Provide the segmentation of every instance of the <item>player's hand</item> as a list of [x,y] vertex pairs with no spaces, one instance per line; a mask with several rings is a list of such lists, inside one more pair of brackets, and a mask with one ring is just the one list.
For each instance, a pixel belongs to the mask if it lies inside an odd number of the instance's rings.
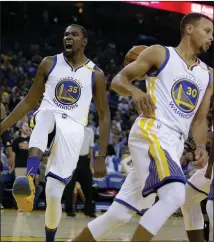
[[97,178],[103,178],[106,174],[106,168],[105,161],[105,157],[98,156],[95,163],[94,170],[94,177]]
[[149,118],[152,117],[153,114],[156,108],[156,107],[150,95],[141,91],[141,90],[137,88],[132,91],[132,99],[134,104],[135,104],[137,111],[139,115],[142,115]]
[[193,164],[197,169],[201,169],[207,164],[208,160],[208,152],[204,149],[199,147],[197,148],[196,149],[194,153],[195,155],[195,162],[194,160]]

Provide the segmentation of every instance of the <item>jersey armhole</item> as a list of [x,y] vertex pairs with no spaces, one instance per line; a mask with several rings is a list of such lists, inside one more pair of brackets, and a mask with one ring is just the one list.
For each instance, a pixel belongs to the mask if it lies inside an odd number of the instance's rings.
[[45,79],[45,83],[47,81],[50,74],[51,74],[55,67],[57,63],[57,55],[54,56],[54,61],[52,66],[48,72],[48,73]]
[[95,71],[97,67],[97,65],[94,65],[91,78],[91,82],[92,94],[94,92],[94,88],[95,78]]
[[206,64],[208,71],[208,83],[207,87],[209,87],[211,80],[211,74],[210,67]]
[[157,77],[165,67],[166,66],[168,62],[170,57],[170,53],[168,48],[164,46],[163,47],[165,48],[166,52],[166,56],[164,61],[160,68],[155,72],[153,73],[148,73],[147,76],[152,77]]

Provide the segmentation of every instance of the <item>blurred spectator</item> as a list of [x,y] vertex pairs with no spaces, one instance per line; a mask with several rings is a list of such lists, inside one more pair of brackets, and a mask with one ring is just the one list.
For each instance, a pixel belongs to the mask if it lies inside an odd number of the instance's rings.
[[[15,166],[15,162],[14,155],[12,149],[12,140],[11,133],[8,131],[6,131],[1,134],[1,142],[3,145],[5,149],[3,150],[2,151],[6,153],[8,159],[8,163],[10,171],[11,173],[14,170]],[[7,115],[6,116],[6,111],[5,107],[1,102],[1,120],[5,119]],[[1,162],[0,164],[1,166]]]
[[20,127],[19,136],[13,140],[12,147],[13,151],[15,155],[15,171],[16,177],[25,175],[26,173],[27,161],[28,155],[28,151],[30,135],[30,129],[28,123],[24,122],[23,122]]
[[[41,162],[39,166],[39,168],[38,175],[40,176],[36,176],[39,178],[39,183],[37,183],[37,186],[39,186],[42,188],[37,189],[37,202],[35,204],[36,209],[38,207],[39,197],[43,195],[43,198],[45,198],[45,193],[46,181],[45,174],[48,161],[49,156],[49,152],[45,152],[43,155]],[[46,204],[46,201],[45,202]]]
[[116,157],[116,153],[114,148],[113,145],[108,145],[107,154],[105,161],[106,163],[107,174],[114,172],[121,172],[122,169],[121,168],[120,161],[121,160]]
[[36,188],[35,195],[34,204],[34,208],[35,210],[38,206],[38,204],[39,198],[43,190],[43,188],[40,184],[40,171],[39,168],[34,181],[35,185],[35,190]]
[[45,152],[43,155],[42,160],[39,166],[39,171],[40,177],[39,175],[40,184],[43,183],[47,182],[46,181],[45,177],[45,173],[48,161],[49,153],[50,152]]
[[127,142],[127,138],[124,136],[116,134],[118,133],[116,132],[117,133],[113,136],[113,140],[112,144],[116,153],[116,157],[117,159],[121,158],[121,151],[124,146],[126,143]]
[[129,155],[125,156],[121,161],[122,167],[122,173],[126,174],[124,175],[128,175],[128,174],[133,166],[132,159],[131,155]]
[[99,136],[95,135],[94,145],[93,149],[93,153],[94,159],[93,164],[94,164],[96,160],[96,156],[98,155],[99,149]]
[[96,122],[94,121],[94,117],[93,113],[90,112],[88,116],[88,127],[91,127],[93,130],[93,132],[96,132]]
[[76,208],[76,203],[79,196],[84,204],[85,202],[85,197],[80,184],[79,182],[76,182],[74,189],[73,196],[73,209],[74,213],[77,209]]
[[128,101],[130,100],[127,100],[127,99],[123,97],[121,100],[121,101],[118,105],[118,110],[121,111],[122,114],[128,113],[129,111],[129,106]]
[[196,169],[196,167],[195,169],[192,162],[194,161],[194,153],[192,152],[187,152],[182,156],[182,160],[181,162],[182,166],[186,166],[186,174],[187,178],[189,178],[195,173]]

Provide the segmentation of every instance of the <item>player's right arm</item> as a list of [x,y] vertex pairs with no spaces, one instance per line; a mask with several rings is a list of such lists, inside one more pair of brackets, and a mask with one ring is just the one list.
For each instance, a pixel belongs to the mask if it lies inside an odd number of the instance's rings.
[[135,103],[137,110],[139,114],[144,114],[144,116],[151,116],[155,109],[156,108],[150,96],[142,91],[138,88],[131,84],[132,81],[137,79],[141,76],[145,75],[149,70],[153,69],[159,69],[165,61],[166,55],[166,51],[164,47],[158,45],[154,45],[142,51],[136,60],[122,69],[112,80],[111,89],[118,93],[119,95],[126,96],[132,96],[133,102]]
[[48,74],[48,72],[53,64],[53,61],[54,57],[47,57],[43,59],[38,68],[36,76],[36,79],[33,84],[27,95],[25,97],[15,108],[8,117],[5,118],[1,123],[1,134],[21,119],[34,108],[35,108],[38,102],[43,94],[45,90],[45,80]]

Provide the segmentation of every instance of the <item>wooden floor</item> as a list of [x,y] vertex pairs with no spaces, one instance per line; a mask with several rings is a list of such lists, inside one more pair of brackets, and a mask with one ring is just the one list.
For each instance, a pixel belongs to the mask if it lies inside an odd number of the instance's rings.
[[[44,241],[44,211],[36,211],[29,213],[21,213],[15,210],[1,210],[1,241]],[[76,218],[67,217],[63,212],[62,220],[59,227],[57,232],[56,241],[65,241],[70,238],[74,238],[90,220],[83,215],[79,213]],[[182,218],[170,218],[155,238],[154,241],[169,241],[173,242],[177,241],[181,242],[187,240],[184,229],[183,222]],[[127,224],[118,228],[112,232],[106,237],[105,241],[129,241],[138,223],[139,217],[135,217]],[[97,214],[98,216],[101,214]]]

